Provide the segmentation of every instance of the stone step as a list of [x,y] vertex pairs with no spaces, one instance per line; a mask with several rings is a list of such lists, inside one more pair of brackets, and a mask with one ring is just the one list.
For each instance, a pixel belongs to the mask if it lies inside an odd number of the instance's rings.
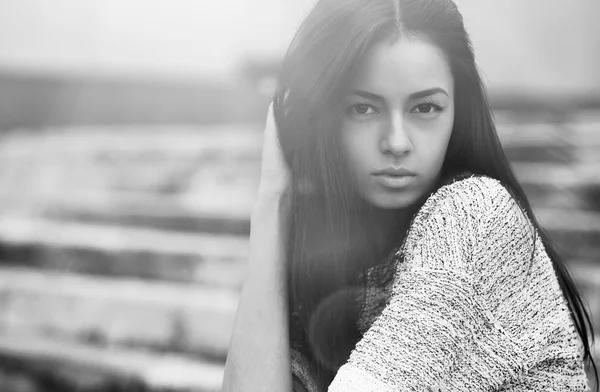
[[[228,124],[223,126],[206,129],[194,127],[163,127],[158,130],[148,127],[82,127],[71,129],[47,129],[38,133],[15,133],[0,142],[0,188],[8,192],[18,189],[20,194],[44,194],[50,191],[60,190],[64,193],[80,189],[132,191],[170,195],[174,193],[194,195],[195,200],[191,203],[202,204],[205,194],[209,197],[228,184],[235,184],[248,192],[255,192],[259,174],[260,150],[262,142],[261,132],[256,126]],[[225,199],[233,198],[232,204],[236,204],[236,192],[229,191],[222,194]]]
[[576,190],[587,185],[600,186],[600,176],[599,174],[600,164],[594,163],[579,163],[571,165],[519,162],[514,162],[511,165],[519,180],[524,184],[546,185],[549,189],[562,187]]
[[534,213],[543,229],[547,231],[561,254],[568,259],[597,260],[600,249],[600,212],[596,211],[573,210],[559,209],[536,209],[534,206]]
[[[232,154],[252,150],[261,151],[264,122],[256,123],[226,123],[195,125],[176,124],[160,125],[83,125],[54,127],[50,126],[33,130],[22,129],[3,136],[0,148],[3,157],[13,158],[39,156],[55,156],[75,153],[89,156],[97,152],[109,151],[134,155],[164,151],[180,154],[212,153],[224,150]],[[156,153],[153,157],[160,158]]]
[[559,209],[550,209],[534,208],[534,212],[545,229],[552,232],[559,232],[576,233],[580,235],[588,233],[593,235],[600,234],[600,211],[571,210]]
[[209,286],[222,286],[237,290],[241,285],[248,252],[248,238],[243,236],[219,235],[204,233],[179,233],[170,231],[57,221],[22,217],[0,219],[0,240],[3,252],[3,263],[33,266],[51,270],[66,271],[99,275],[132,277],[201,284]]
[[498,133],[506,154],[511,162],[553,163],[600,162],[600,123],[593,121],[588,123],[544,124],[502,124],[498,126]]
[[582,162],[600,164],[600,147],[595,144],[574,145],[567,141],[563,142],[555,142],[544,145],[511,145],[505,144],[503,149],[507,157],[510,162],[524,162],[552,164],[554,163],[569,164],[575,164]]
[[593,147],[600,148],[600,120],[596,119],[575,121],[560,124],[542,123],[501,123],[497,125],[497,130],[503,146],[507,147],[530,146],[537,146],[542,148],[554,145],[564,144],[578,147]]
[[[194,199],[194,195],[161,196],[157,194],[134,192],[112,192],[76,190],[68,192],[54,191],[53,193],[26,195],[19,198],[14,195],[0,192],[0,215],[31,215],[59,220],[74,220],[82,222],[108,223],[138,227],[148,227],[187,232],[203,232],[242,235],[248,235],[250,227],[249,219],[256,192],[242,192],[245,190],[227,186],[201,201],[195,200],[195,206],[185,201]],[[235,192],[235,198],[230,195]]]
[[513,162],[512,166],[517,178],[522,185],[532,204],[539,208],[555,208],[593,210],[600,211],[600,177],[598,173],[600,169],[600,163],[585,163],[569,165],[558,164]]
[[3,334],[16,332],[110,346],[143,348],[148,350],[198,354],[221,361],[225,358],[239,296],[237,292],[227,289],[210,288],[198,285],[187,285],[137,280],[81,276],[64,272],[45,271],[16,267],[1,267],[0,272],[0,330]]
[[[213,392],[219,390],[222,380],[224,366],[222,362],[212,362],[198,357],[161,353],[155,353],[132,349],[94,346],[77,342],[21,333],[4,334],[0,335],[0,361],[2,368],[10,367],[13,373],[20,373],[22,379],[29,381],[29,390],[45,392],[50,385],[61,392],[124,391],[148,391]],[[12,389],[2,388],[7,391],[18,392],[13,384]]]
[[[214,215],[246,214],[251,210],[257,191],[259,180],[259,162],[250,164],[233,162],[223,165],[217,163],[186,169],[184,174],[170,173],[158,162],[155,169],[146,167],[130,167],[126,169],[115,169],[111,171],[90,164],[88,168],[79,168],[80,164],[66,162],[65,167],[49,164],[40,169],[15,170],[4,173],[0,172],[0,199],[4,205],[2,209],[10,208],[31,209],[35,211],[50,211],[58,209],[66,203],[60,199],[71,194],[70,200],[75,200],[74,207],[78,205],[75,195],[81,197],[85,200],[92,200],[96,205],[124,209],[133,205],[168,207],[199,214]],[[19,167],[31,167],[32,163],[24,162]]]
[[[249,244],[247,234],[241,236],[175,232],[164,230],[62,221],[12,216],[0,220],[0,241],[2,245],[4,264],[13,262],[47,269],[110,276],[121,276],[182,282],[200,283],[211,286],[224,286],[237,290],[242,284]],[[600,212],[577,210],[538,208],[534,203],[534,211],[543,228],[548,231],[567,258],[592,259],[600,252]]]
[[557,145],[541,148],[537,146],[509,147],[504,148],[505,154],[510,162],[521,162],[544,163],[548,164],[555,163],[570,164],[576,162],[578,154],[578,150],[570,146]]
[[238,236],[213,235],[206,233],[199,233],[191,234],[157,230],[100,225],[95,225],[67,222],[61,222],[25,217],[3,217],[0,221],[0,238],[8,242],[29,242],[33,241],[54,245],[67,244],[65,245],[78,244],[87,247],[109,248],[118,251],[155,251],[160,253],[191,254],[217,258],[245,258],[248,250],[248,239]]

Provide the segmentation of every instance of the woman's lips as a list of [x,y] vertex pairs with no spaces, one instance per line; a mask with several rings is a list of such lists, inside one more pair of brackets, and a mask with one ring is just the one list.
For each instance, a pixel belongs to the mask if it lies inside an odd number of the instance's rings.
[[373,176],[377,182],[381,185],[387,188],[396,189],[400,189],[404,188],[408,186],[415,180],[416,176],[414,175],[399,175],[377,174]]
[[377,175],[402,176],[414,176],[417,174],[402,166],[398,167],[389,166],[389,167],[383,169],[375,172],[372,174]]

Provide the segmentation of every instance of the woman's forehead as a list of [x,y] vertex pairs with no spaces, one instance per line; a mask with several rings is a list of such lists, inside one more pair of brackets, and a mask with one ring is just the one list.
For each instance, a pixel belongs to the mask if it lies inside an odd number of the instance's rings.
[[437,87],[441,88],[452,94],[454,82],[449,65],[443,52],[436,46],[425,40],[417,38],[402,38],[392,43],[388,42],[376,43],[367,51],[359,64],[348,86],[350,91],[358,90],[367,91],[383,96],[407,96],[414,92]]

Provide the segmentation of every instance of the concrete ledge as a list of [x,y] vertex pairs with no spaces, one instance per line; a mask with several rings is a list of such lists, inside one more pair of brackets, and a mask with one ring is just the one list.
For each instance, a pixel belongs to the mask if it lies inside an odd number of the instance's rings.
[[594,211],[573,210],[541,208],[534,211],[543,227],[552,232],[592,233],[600,236],[600,212]]
[[497,127],[498,134],[505,148],[532,146],[542,149],[550,146],[559,145],[570,146],[578,148],[582,148],[591,147],[600,148],[600,119],[593,119],[582,122],[569,122],[562,124],[535,123],[529,124],[522,123],[510,124],[498,124]]
[[599,163],[582,163],[569,165],[548,163],[513,162],[511,165],[519,181],[524,185],[543,185],[547,187],[549,191],[558,188],[568,188],[574,190],[586,186],[600,186],[600,177],[598,174],[600,167]]
[[10,243],[37,243],[58,246],[79,246],[89,248],[117,251],[147,251],[161,253],[195,255],[207,258],[246,258],[249,244],[247,238],[233,235],[191,234],[160,230],[76,223],[72,222],[61,222],[25,217],[3,217],[0,221],[0,241]]
[[63,388],[71,386],[73,391],[99,390],[104,385],[121,385],[123,391],[138,390],[152,391],[157,390],[211,392],[219,389],[222,381],[224,364],[212,362],[193,357],[169,354],[158,354],[135,350],[95,347],[74,342],[49,339],[33,335],[17,334],[1,334],[0,339],[0,356],[10,360],[20,362],[21,371],[33,373],[46,372],[61,380]]
[[132,277],[183,282],[199,283],[211,286],[225,286],[236,289],[241,286],[248,253],[248,238],[243,236],[189,233],[82,223],[62,222],[22,217],[0,219],[0,239],[3,251],[2,259],[5,264],[13,263],[53,270],[119,277]]
[[1,268],[0,273],[0,330],[5,333],[18,331],[40,336],[53,336],[110,346],[141,347],[153,350],[199,353],[210,357],[223,359],[226,355],[239,295],[231,290],[208,288],[199,286],[139,281],[140,280],[94,278],[64,273],[30,270],[23,268]]

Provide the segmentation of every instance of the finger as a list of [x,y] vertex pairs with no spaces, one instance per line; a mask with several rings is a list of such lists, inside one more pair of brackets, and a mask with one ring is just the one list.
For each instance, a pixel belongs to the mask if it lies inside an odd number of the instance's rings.
[[274,115],[273,103],[271,103],[268,109],[263,138],[263,164],[265,164],[271,169],[281,165],[281,161],[283,160],[283,153],[279,139],[277,128]]
[[278,136],[276,124],[274,114],[273,102],[271,102],[268,109],[266,121],[264,139],[265,137],[265,144],[272,145],[276,146],[277,148],[281,148]]
[[265,125],[262,156],[261,173],[261,178],[260,182],[263,188],[280,190],[285,189],[289,181],[289,175],[283,152],[279,140],[274,114],[273,102],[268,109]]
[[274,115],[273,103],[271,103],[268,110],[265,127],[263,146],[263,162],[271,169],[283,165],[283,153],[280,142]]

